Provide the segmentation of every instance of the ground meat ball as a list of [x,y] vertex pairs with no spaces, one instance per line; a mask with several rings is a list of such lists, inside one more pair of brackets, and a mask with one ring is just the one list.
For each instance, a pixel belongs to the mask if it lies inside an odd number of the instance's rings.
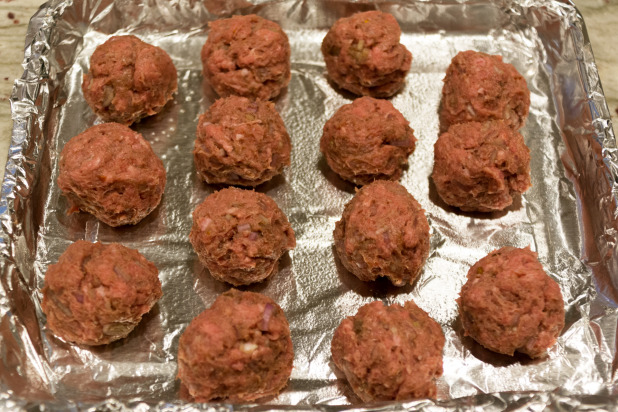
[[447,204],[457,207],[464,211],[472,211],[489,212],[502,210],[512,204],[513,196],[525,192],[530,186],[530,152],[521,135],[501,122],[473,122],[453,125],[439,137],[434,146],[434,164],[432,177],[439,195]]
[[284,167],[290,164],[291,141],[283,122],[272,103],[264,101],[252,101],[243,97],[231,96],[216,101],[198,121],[197,136],[193,153],[196,167],[199,176],[208,183],[220,183],[250,186],[254,186],[264,182],[281,173]]
[[145,43],[136,37],[130,36],[115,36],[96,48],[90,60],[90,72],[83,76],[82,90],[86,100],[94,112],[106,121],[128,125],[145,117],[159,113],[177,90],[177,72],[169,55],[161,48]]
[[558,284],[546,274],[537,259],[537,255],[528,248],[522,249],[511,247],[505,247],[494,251],[471,267],[467,275],[467,281],[461,291],[458,301],[462,323],[466,334],[488,349],[502,354],[513,355],[515,351],[526,354],[533,358],[543,356],[555,342],[564,326],[565,315],[563,299]]
[[259,293],[245,292],[232,289],[217,298],[211,307],[205,310],[191,322],[180,338],[178,354],[178,376],[197,402],[206,402],[216,399],[228,399],[233,402],[246,402],[276,395],[286,386],[292,370],[294,354],[288,322],[283,311],[273,300]]
[[69,246],[56,264],[50,265],[46,273],[43,294],[42,308],[47,317],[47,325],[53,333],[69,341],[86,345],[103,345],[126,337],[154,305],[162,295],[162,291],[157,268],[137,251],[114,243],[105,245],[81,240]]
[[164,191],[166,180],[165,170],[161,161],[154,153],[148,142],[141,135],[122,125],[114,123],[105,123],[90,128],[70,140],[64,147],[60,155],[58,185],[71,204],[70,214],[79,210],[89,212],[106,224],[113,226],[136,224],[157,207]]
[[286,217],[271,198],[261,193],[233,188],[226,188],[209,196],[193,211],[193,224],[189,239],[200,259],[215,279],[237,285],[245,285],[262,281],[277,271],[278,260],[286,251],[294,248],[296,244],[294,233]]
[[203,74],[217,93],[221,96],[237,95],[267,100],[278,96],[283,88],[287,86],[291,78],[290,61],[290,48],[288,37],[277,23],[265,19],[256,15],[233,16],[232,18],[213,21],[209,24],[210,30],[207,40],[201,52],[201,58],[203,65]]
[[380,98],[392,96],[404,86],[405,77],[411,66],[412,55],[400,42],[401,29],[392,15],[378,11],[368,11],[337,20],[324,38],[321,48],[330,78],[340,87],[358,95],[366,95]]
[[446,130],[453,124],[474,121],[482,122],[492,120],[504,120],[507,125],[517,130],[524,125],[529,111],[530,101],[530,93],[525,80],[517,70],[510,64],[502,62],[502,56],[496,56],[474,51],[466,51],[456,54],[447,70],[442,93],[442,103],[440,117],[442,131]]
[[343,106],[326,122],[320,144],[320,150],[325,156],[330,167],[344,179],[360,185],[366,185],[378,179],[397,180],[401,177],[403,168],[407,165],[407,158],[414,151],[416,139],[408,122],[402,115],[390,102],[369,97],[362,97],[347,105]]
[[429,253],[429,226],[423,210],[416,200],[399,183],[388,181],[376,181],[359,190],[355,196],[345,207],[341,220],[336,223],[334,234],[336,251],[343,265],[362,281],[371,281],[381,277],[387,277],[396,286],[402,286],[413,283],[419,274]]
[[335,364],[345,375],[355,393],[365,402],[395,400],[407,400],[426,397],[435,398],[436,394],[435,380],[442,375],[442,351],[445,343],[445,339],[440,326],[412,301],[408,301],[403,306],[396,304],[385,306],[380,300],[362,306],[355,316],[345,318],[335,331],[331,346],[332,357]]

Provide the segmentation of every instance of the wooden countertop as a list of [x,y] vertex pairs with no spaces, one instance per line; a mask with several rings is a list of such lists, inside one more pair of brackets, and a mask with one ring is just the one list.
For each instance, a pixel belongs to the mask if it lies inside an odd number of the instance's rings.
[[[4,171],[11,136],[12,124],[9,101],[14,80],[20,77],[23,71],[21,64],[23,59],[25,35],[29,19],[41,5],[43,0],[0,0],[0,71],[0,170]],[[618,40],[618,0],[576,0],[575,3],[583,15],[591,41],[601,80],[610,110],[614,121],[618,120],[618,55],[615,51],[615,45]]]

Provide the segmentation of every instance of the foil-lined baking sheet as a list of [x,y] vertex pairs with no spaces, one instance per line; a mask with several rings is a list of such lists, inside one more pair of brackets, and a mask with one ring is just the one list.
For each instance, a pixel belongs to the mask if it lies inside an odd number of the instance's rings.
[[[282,258],[279,273],[266,282],[245,288],[272,296],[283,308],[289,318],[295,352],[294,368],[288,387],[268,405],[256,409],[339,409],[359,402],[330,359],[330,342],[336,325],[364,304],[379,298],[388,304],[412,299],[440,323],[445,334],[444,375],[438,380],[438,399],[383,405],[382,409],[448,410],[473,408],[487,410],[607,408],[618,403],[617,355],[618,281],[616,181],[618,166],[615,140],[583,21],[573,4],[556,1],[408,1],[368,2],[280,0],[251,4],[244,1],[190,0],[53,0],[43,5],[31,21],[26,41],[24,75],[16,83],[11,101],[15,123],[1,198],[0,335],[0,407],[12,409],[194,410],[246,408],[238,405],[194,405],[176,378],[177,339],[190,321],[230,286],[213,280],[199,262],[188,241],[193,208],[217,188],[203,184],[196,176],[191,155],[198,117],[217,97],[201,77],[200,50],[207,37],[207,22],[235,14],[255,13],[278,22],[289,36],[292,50],[292,80],[275,104],[292,136],[292,166],[281,176],[256,188],[274,198],[296,230],[297,248]],[[419,141],[401,181],[426,210],[431,228],[431,252],[421,276],[414,285],[396,289],[386,281],[363,283],[347,272],[334,256],[332,232],[355,188],[330,171],[318,149],[324,121],[354,97],[336,90],[328,80],[320,50],[321,39],[336,19],[370,8],[393,13],[403,29],[402,42],[414,54],[405,88],[390,101],[410,122]],[[92,50],[112,35],[131,33],[168,51],[180,76],[178,94],[162,113],[132,126],[144,135],[165,165],[168,179],[162,205],[135,227],[110,228],[85,213],[66,216],[67,202],[56,185],[59,152],[69,139],[99,121],[84,101],[80,86]],[[522,133],[531,151],[532,187],[505,212],[490,214],[462,213],[443,204],[430,179],[438,122],[437,112],[445,70],[454,54],[467,48],[501,55],[524,75],[531,91],[531,111]],[[103,347],[81,347],[64,342],[47,330],[40,306],[44,273],[72,241],[118,242],[137,249],[158,266],[164,295],[128,338]],[[542,360],[496,355],[463,336],[455,302],[470,265],[494,249],[507,245],[533,248],[548,273],[560,284],[566,307],[566,326],[556,344]]]

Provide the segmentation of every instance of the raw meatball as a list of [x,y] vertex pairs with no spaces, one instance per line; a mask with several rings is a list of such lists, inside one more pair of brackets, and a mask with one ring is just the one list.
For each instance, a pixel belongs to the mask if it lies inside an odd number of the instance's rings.
[[432,177],[439,195],[447,204],[457,207],[464,211],[492,212],[502,210],[512,204],[513,196],[525,192],[530,186],[530,150],[525,144],[522,136],[516,131],[510,128],[502,121],[481,123],[473,122],[453,125],[439,137],[434,146],[434,164]]
[[343,265],[352,273],[363,281],[371,281],[381,277],[387,277],[396,286],[402,286],[413,283],[419,274],[429,253],[429,226],[423,210],[416,200],[403,186],[395,182],[380,180],[363,187],[345,207],[341,220],[336,223],[334,234],[336,251]]
[[524,125],[529,111],[530,101],[530,93],[525,80],[517,70],[510,64],[502,62],[502,57],[474,51],[466,51],[456,54],[447,70],[442,93],[442,103],[440,117],[442,131],[446,130],[453,124],[473,121],[482,122],[492,120],[503,120],[510,127],[517,130]]
[[136,224],[156,208],[160,201],[166,184],[166,175],[162,162],[154,153],[150,145],[141,135],[122,125],[114,123],[105,123],[90,128],[70,140],[64,147],[60,155],[58,185],[71,204],[70,214],[79,210],[89,212],[106,224],[113,226]]
[[563,299],[558,284],[546,274],[537,259],[537,255],[528,248],[522,249],[511,247],[505,247],[494,251],[471,267],[467,275],[467,280],[462,289],[458,301],[462,323],[466,334],[488,349],[502,354],[513,355],[515,351],[526,354],[533,358],[543,356],[555,342],[564,326],[565,315]]
[[287,86],[291,78],[290,61],[290,48],[288,37],[277,23],[265,19],[256,15],[234,16],[228,19],[217,20],[209,24],[210,30],[207,40],[201,52],[201,58],[203,65],[203,74],[217,93],[221,96],[237,95],[267,100],[278,96],[283,88]]
[[162,295],[162,291],[157,268],[137,251],[115,243],[105,245],[81,240],[71,244],[60,257],[58,262],[49,266],[45,276],[45,284],[43,294],[42,308],[47,317],[47,325],[53,333],[69,341],[85,345],[103,345],[126,337],[141,320],[142,316],[152,308]]
[[362,306],[355,316],[345,318],[335,331],[331,346],[332,357],[335,364],[345,375],[355,393],[365,402],[395,400],[407,400],[426,397],[436,398],[436,387],[435,380],[442,375],[442,351],[446,340],[440,326],[412,301],[408,301],[403,306],[396,304],[385,306],[380,300]]
[[378,11],[368,11],[337,20],[324,38],[321,48],[330,78],[340,87],[358,95],[366,95],[380,98],[392,96],[404,86],[405,77],[411,66],[412,55],[400,42],[401,29],[392,15]]
[[276,272],[279,258],[288,250],[292,250],[296,244],[294,233],[286,217],[271,198],[262,193],[234,188],[226,188],[207,197],[193,212],[193,224],[189,239],[200,260],[215,279],[237,285],[245,285],[262,281]]
[[272,103],[264,101],[252,101],[243,97],[231,96],[216,101],[205,114],[200,116],[197,129],[197,136],[193,153],[196,167],[199,176],[208,183],[221,183],[237,185],[254,186],[264,182],[281,173],[284,167],[290,164],[291,141],[283,122]]
[[347,105],[343,106],[326,122],[320,144],[320,150],[324,154],[329,165],[334,171],[344,179],[360,185],[366,185],[378,179],[397,180],[401,177],[403,168],[407,165],[407,158],[414,151],[416,139],[408,122],[402,115],[390,102],[369,97],[362,97]]
[[273,300],[259,293],[245,292],[232,289],[217,298],[211,307],[205,310],[191,322],[180,338],[178,353],[178,376],[197,402],[206,402],[216,399],[228,399],[233,402],[246,402],[276,395],[286,386],[292,370],[294,354],[288,322],[283,311]]
[[177,90],[177,74],[176,69],[169,55],[161,48],[145,43],[136,37],[128,34],[128,36],[114,36],[96,48],[90,60],[90,72],[83,76],[82,91],[87,102],[93,111],[107,122],[114,122],[129,125],[145,117],[159,113]]

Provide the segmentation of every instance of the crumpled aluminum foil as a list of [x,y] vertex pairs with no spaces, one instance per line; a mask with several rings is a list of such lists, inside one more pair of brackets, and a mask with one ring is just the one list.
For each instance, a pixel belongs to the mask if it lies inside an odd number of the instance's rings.
[[[0,409],[21,410],[277,410],[341,409],[359,402],[330,360],[330,343],[335,327],[363,304],[379,298],[388,304],[412,299],[442,325],[447,341],[444,351],[444,374],[438,383],[438,400],[377,405],[370,410],[503,410],[564,410],[609,408],[618,402],[617,349],[618,300],[617,211],[618,158],[615,139],[583,21],[573,4],[557,1],[401,1],[375,2],[287,0],[261,2],[174,0],[53,0],[43,5],[31,20],[26,40],[24,75],[15,84],[11,102],[15,122],[0,204]],[[294,368],[288,388],[268,406],[194,405],[175,377],[178,338],[190,320],[230,286],[213,280],[198,260],[188,241],[192,209],[215,189],[200,182],[194,170],[191,153],[198,116],[217,98],[202,80],[200,50],[207,36],[207,22],[236,13],[256,13],[280,23],[290,38],[292,50],[292,80],[287,90],[275,101],[293,141],[292,165],[283,175],[257,188],[273,197],[289,218],[297,236],[297,248],[282,259],[279,273],[267,282],[246,288],[273,297],[284,309],[290,322],[295,350]],[[420,279],[412,286],[396,288],[385,282],[363,283],[345,271],[334,255],[332,232],[355,188],[331,172],[318,150],[323,125],[337,108],[354,98],[336,91],[327,79],[320,48],[322,38],[335,19],[374,7],[394,14],[403,29],[402,41],[415,57],[403,91],[391,99],[412,125],[419,142],[401,182],[426,209],[432,232],[431,253]],[[136,227],[110,228],[85,213],[66,216],[67,202],[56,185],[58,155],[66,141],[99,121],[82,98],[80,83],[93,49],[114,34],[133,34],[168,51],[178,68],[179,92],[165,111],[134,126],[152,145],[166,167],[168,181],[162,205]],[[532,188],[506,212],[491,214],[460,213],[442,203],[431,182],[432,150],[438,131],[438,108],[444,74],[452,56],[468,48],[502,55],[525,76],[532,94],[530,115],[522,133],[532,152]],[[164,296],[127,339],[102,347],[81,347],[59,340],[47,329],[40,305],[44,273],[72,241],[80,239],[120,243],[139,250],[159,267]],[[566,329],[544,360],[496,355],[463,336],[455,300],[470,265],[493,249],[506,245],[532,246],[546,270],[560,284],[566,307]]]

